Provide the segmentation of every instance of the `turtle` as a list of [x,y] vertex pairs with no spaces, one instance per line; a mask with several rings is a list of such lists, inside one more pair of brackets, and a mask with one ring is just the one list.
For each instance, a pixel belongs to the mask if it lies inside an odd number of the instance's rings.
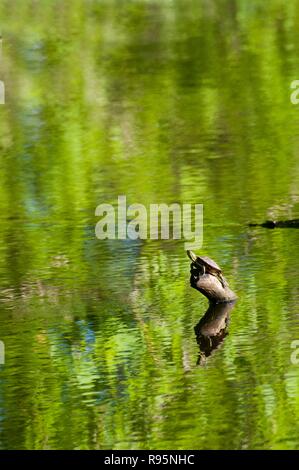
[[214,276],[218,278],[224,288],[227,284],[225,279],[222,274],[222,270],[221,269],[215,261],[210,258],[206,256],[198,256],[193,252],[191,250],[187,250],[187,254],[188,256],[194,264],[199,266],[203,269],[203,274],[207,273]]

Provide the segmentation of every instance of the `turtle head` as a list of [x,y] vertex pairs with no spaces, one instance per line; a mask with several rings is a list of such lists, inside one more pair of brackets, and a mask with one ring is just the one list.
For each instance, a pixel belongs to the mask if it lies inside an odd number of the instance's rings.
[[190,259],[192,262],[196,262],[197,258],[196,254],[190,250],[187,250],[187,254]]
[[197,257],[195,253],[190,250],[187,250],[187,254],[191,261],[191,265],[190,269],[191,275],[191,284],[194,288],[195,287],[197,280],[198,282],[199,277],[205,274],[205,269],[201,262],[200,263],[200,258]]

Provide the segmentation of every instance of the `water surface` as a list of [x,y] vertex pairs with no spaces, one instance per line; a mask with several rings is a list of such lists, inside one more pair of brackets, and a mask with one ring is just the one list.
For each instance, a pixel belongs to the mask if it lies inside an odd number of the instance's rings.
[[[299,108],[290,103],[290,83],[299,77],[299,2],[295,0],[243,1],[82,1],[1,1],[0,12],[2,34],[4,38],[1,76],[6,88],[6,103],[0,110],[0,339],[5,343],[6,361],[0,368],[0,448],[7,449],[299,449],[299,365],[291,364],[292,342],[299,339],[298,239],[299,230],[248,228],[247,223],[273,218],[283,219],[299,217]],[[240,298],[231,314],[228,336],[202,367],[198,365],[199,348],[193,329],[208,307],[205,298],[189,287],[189,264],[183,241],[97,240],[95,236],[95,207],[102,202],[116,204],[118,195],[126,194],[128,203],[204,203],[204,241],[202,251],[217,261]]]

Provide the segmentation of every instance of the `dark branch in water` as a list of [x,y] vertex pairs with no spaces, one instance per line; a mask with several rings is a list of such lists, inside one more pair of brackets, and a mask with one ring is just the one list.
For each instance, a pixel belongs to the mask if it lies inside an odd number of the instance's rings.
[[251,223],[247,225],[250,227],[261,227],[273,229],[276,228],[299,228],[299,219],[294,219],[292,220],[280,221],[276,221],[268,220],[263,223],[260,224],[256,223]]

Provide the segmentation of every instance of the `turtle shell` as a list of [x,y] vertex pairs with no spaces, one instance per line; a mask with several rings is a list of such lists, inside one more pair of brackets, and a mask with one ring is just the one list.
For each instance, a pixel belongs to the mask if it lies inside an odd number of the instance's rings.
[[199,262],[199,263],[211,268],[220,273],[221,273],[221,269],[215,261],[210,258],[206,256],[197,256],[197,260],[195,261]]
[[206,256],[199,256],[195,255],[195,253],[190,250],[188,250],[187,253],[192,262],[201,264],[202,265],[206,266],[216,271],[217,272],[221,273],[221,269],[215,261],[210,258]]

